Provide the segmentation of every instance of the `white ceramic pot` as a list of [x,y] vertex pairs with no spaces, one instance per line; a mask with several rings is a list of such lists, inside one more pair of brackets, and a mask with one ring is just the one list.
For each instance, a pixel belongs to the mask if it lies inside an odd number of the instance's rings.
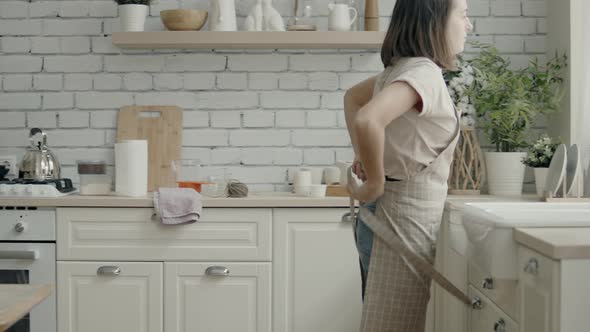
[[526,152],[486,152],[485,155],[486,165],[486,169],[488,181],[489,195],[513,196],[522,195],[522,191],[525,172],[525,166],[522,162],[522,159],[526,156]]
[[133,4],[128,4],[126,5],[119,5],[120,27],[122,31],[144,31],[145,22],[149,7],[147,5]]
[[536,190],[537,195],[540,197],[544,197],[544,193],[547,176],[549,168],[541,167],[536,167],[534,168],[533,168],[535,180]]

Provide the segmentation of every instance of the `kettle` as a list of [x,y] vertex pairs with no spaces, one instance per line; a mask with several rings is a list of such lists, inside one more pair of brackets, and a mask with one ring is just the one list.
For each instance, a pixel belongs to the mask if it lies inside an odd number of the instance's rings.
[[[34,180],[56,179],[60,178],[60,165],[56,157],[47,147],[47,136],[40,128],[32,128],[29,135],[30,145],[22,159],[19,170],[19,178]],[[41,140],[39,140],[39,136],[42,136]]]

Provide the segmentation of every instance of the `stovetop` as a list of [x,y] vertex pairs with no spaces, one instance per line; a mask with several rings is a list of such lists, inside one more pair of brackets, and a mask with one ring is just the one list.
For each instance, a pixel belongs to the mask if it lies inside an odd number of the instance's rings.
[[67,178],[39,180],[21,179],[14,179],[0,178],[0,196],[46,196],[53,197],[66,195],[75,191],[76,189],[73,185],[72,180]]

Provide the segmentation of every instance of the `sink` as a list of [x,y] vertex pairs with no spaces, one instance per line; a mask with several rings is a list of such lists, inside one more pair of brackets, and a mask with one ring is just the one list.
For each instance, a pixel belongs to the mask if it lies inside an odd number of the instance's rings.
[[489,273],[490,277],[501,279],[517,279],[519,270],[517,264],[517,244],[513,238],[513,229],[527,227],[590,227],[590,203],[558,203],[536,202],[473,202],[462,204],[462,224],[468,240],[465,250],[462,254],[467,257],[469,261],[483,271]]

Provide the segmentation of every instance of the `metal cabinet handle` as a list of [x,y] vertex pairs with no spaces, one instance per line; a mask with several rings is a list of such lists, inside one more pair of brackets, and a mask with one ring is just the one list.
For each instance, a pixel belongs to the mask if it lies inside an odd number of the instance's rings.
[[499,319],[494,325],[494,332],[505,332],[506,330],[506,324],[504,320],[505,319]]
[[36,250],[22,250],[16,251],[4,250],[0,250],[0,259],[20,259],[35,260],[39,258],[39,252]]
[[533,275],[538,275],[539,262],[538,261],[536,258],[531,258],[527,263],[525,267],[524,266],[524,271]]
[[227,276],[229,275],[229,271],[226,267],[222,266],[211,266],[206,269],[205,274],[211,276]]
[[24,223],[20,222],[18,222],[18,223],[14,225],[14,230],[19,233],[21,233],[26,229],[26,225]]
[[115,276],[120,275],[121,271],[121,269],[117,266],[102,266],[97,269],[97,275],[104,275]]
[[492,290],[496,287],[494,287],[494,283],[493,278],[489,277],[487,278],[485,278],[482,283],[482,288],[490,290]]
[[481,310],[483,308],[483,304],[480,298],[476,296],[472,299],[472,303],[471,304],[473,309],[477,310]]
[[353,221],[352,214],[351,212],[347,212],[343,214],[341,218],[341,222],[351,222]]

